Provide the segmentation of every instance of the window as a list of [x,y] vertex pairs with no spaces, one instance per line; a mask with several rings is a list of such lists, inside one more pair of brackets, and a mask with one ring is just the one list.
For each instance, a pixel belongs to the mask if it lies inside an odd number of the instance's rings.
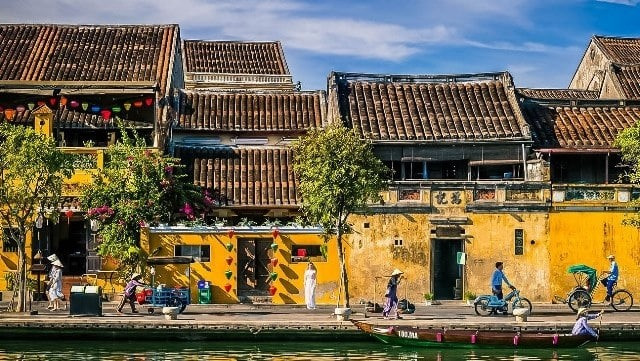
[[295,263],[296,262],[306,262],[310,261],[315,262],[326,262],[326,258],[323,253],[322,249],[323,245],[292,245],[292,252],[291,261]]
[[210,245],[176,245],[174,251],[174,256],[189,256],[193,257],[195,261],[202,262],[210,262]]
[[405,179],[426,179],[427,175],[426,170],[427,172],[426,163],[424,162],[403,162]]
[[401,247],[399,246],[403,246],[403,240],[401,239],[395,239],[394,242],[394,246]]
[[16,243],[10,237],[10,229],[8,228],[3,228],[3,252],[16,252],[18,251],[18,247]]
[[390,169],[392,173],[391,178],[392,176],[392,180],[401,180],[402,171],[401,169],[402,163],[398,161],[383,161],[384,164]]
[[514,235],[515,251],[515,255],[523,255],[524,251],[524,234],[522,229],[515,229]]

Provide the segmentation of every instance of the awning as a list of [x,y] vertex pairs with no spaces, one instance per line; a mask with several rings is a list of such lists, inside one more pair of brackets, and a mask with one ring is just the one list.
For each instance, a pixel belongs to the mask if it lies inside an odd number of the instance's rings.
[[507,165],[522,164],[524,160],[478,160],[476,161],[469,161],[469,165],[472,166],[481,166],[485,165],[489,166],[494,165]]

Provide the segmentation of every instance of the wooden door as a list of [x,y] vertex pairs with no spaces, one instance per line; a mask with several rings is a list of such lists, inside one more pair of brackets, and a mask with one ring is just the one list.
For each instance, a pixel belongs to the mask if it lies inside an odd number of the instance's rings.
[[242,238],[238,240],[238,291],[242,294],[267,294],[269,285],[269,261],[270,263],[269,253],[271,241],[266,239],[256,239]]

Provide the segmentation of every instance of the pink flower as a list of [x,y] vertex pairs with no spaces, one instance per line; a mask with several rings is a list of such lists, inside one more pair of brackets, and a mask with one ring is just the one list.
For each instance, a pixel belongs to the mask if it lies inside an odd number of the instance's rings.
[[179,210],[187,216],[187,218],[191,220],[195,218],[194,215],[194,209],[188,202],[184,204],[184,206]]

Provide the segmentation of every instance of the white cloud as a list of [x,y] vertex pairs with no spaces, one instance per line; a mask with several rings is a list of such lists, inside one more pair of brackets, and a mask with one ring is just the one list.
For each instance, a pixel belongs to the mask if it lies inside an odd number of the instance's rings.
[[636,6],[639,2],[640,4],[640,0],[596,0],[599,2],[613,3],[616,4],[631,6]]

